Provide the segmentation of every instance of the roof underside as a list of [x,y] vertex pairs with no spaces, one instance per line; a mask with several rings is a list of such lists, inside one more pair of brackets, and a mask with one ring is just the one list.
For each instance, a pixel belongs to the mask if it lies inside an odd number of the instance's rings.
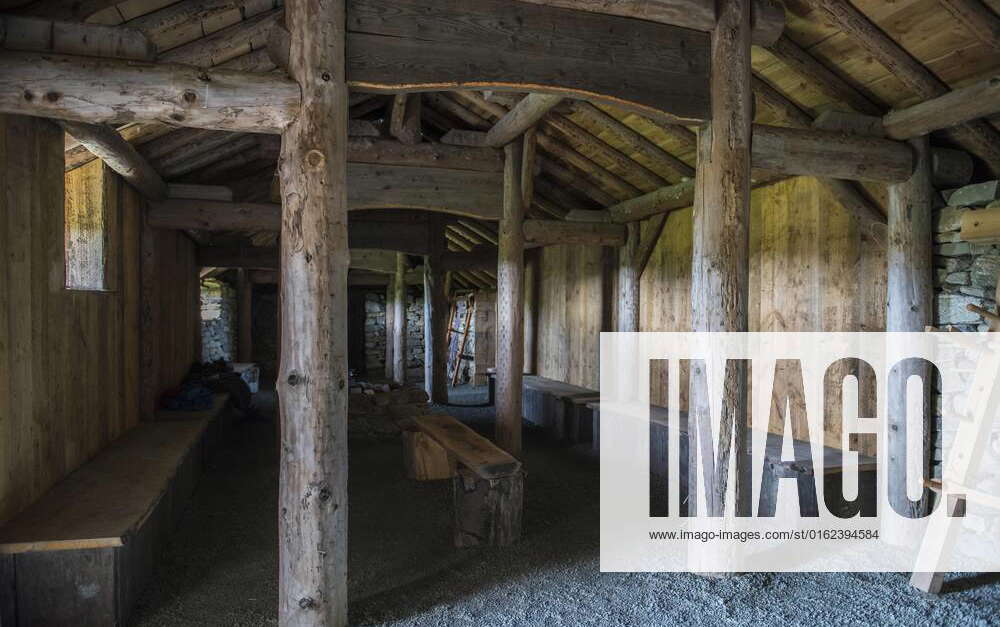
[[[559,218],[569,209],[600,209],[694,175],[694,129],[653,120],[608,106],[567,100],[546,115],[540,126],[535,197],[528,216]],[[785,0],[787,23],[779,45],[752,48],[754,74],[779,93],[785,109],[758,98],[755,121],[773,125],[800,125],[829,108],[875,114],[923,100],[869,54],[849,35],[834,27],[804,0]],[[133,27],[145,33],[162,59],[208,66],[224,65],[255,71],[278,71],[265,50],[270,26],[282,17],[281,0],[128,0],[92,15],[88,22]],[[236,199],[260,201],[271,197],[276,165],[275,137],[171,127],[158,123],[123,126],[122,132],[168,181],[232,186]],[[952,89],[995,74],[1000,64],[999,51],[970,30],[937,0],[852,0],[853,5]],[[421,93],[423,141],[437,141],[450,129],[486,130],[525,94],[469,91]],[[393,96],[351,93],[351,118],[369,120],[386,136]],[[458,250],[491,244],[482,233],[495,234],[495,226],[464,218],[449,225],[449,246]],[[253,242],[258,245],[274,245],[276,233],[196,233],[201,243]],[[801,52],[826,67],[841,84],[831,87],[830,78],[816,78],[794,60]],[[67,168],[77,167],[94,157],[68,138]],[[884,190],[877,185],[865,185],[873,199],[883,205]],[[992,11],[1000,13],[1000,0],[982,0]],[[952,143],[946,132],[933,138],[939,146]],[[998,164],[977,163],[984,173]],[[624,142],[628,129],[639,134]],[[996,116],[989,121],[995,128],[1000,120]],[[8,9],[20,3],[7,1]]]

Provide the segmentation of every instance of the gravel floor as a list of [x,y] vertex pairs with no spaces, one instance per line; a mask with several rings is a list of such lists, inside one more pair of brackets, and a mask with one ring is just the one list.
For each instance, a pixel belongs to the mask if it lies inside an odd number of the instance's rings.
[[[402,472],[400,443],[394,439],[350,442],[350,620],[352,625],[663,625],[686,624],[735,625],[759,624],[1000,625],[1000,580],[994,575],[950,579],[943,597],[927,598],[908,586],[905,574],[754,574],[715,580],[684,574],[600,574],[598,556],[598,466],[574,449],[553,447],[529,429],[525,436],[527,477],[523,540],[509,549],[456,550],[451,545],[449,483],[407,481]],[[133,618],[137,625],[267,625],[276,623],[277,452],[273,421],[241,424],[233,440],[214,457],[189,509]],[[490,427],[492,407],[444,408],[477,428]],[[466,389],[453,396],[453,402],[481,403],[482,389]],[[273,418],[273,393],[259,394],[263,413]]]

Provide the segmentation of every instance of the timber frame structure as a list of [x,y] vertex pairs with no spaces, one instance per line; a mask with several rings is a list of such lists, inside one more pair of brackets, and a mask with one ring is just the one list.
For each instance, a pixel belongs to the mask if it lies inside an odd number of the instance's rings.
[[[516,458],[521,455],[522,374],[537,355],[525,355],[525,261],[538,248],[569,244],[613,250],[615,309],[608,330],[646,330],[639,286],[655,249],[669,237],[668,217],[693,207],[690,287],[691,331],[751,331],[751,190],[800,176],[815,177],[868,241],[888,251],[886,330],[922,330],[931,320],[930,214],[935,189],[959,187],[974,177],[1000,174],[1000,20],[982,0],[910,0],[890,4],[864,0],[674,0],[603,3],[584,0],[179,0],[14,1],[0,15],[0,113],[51,119],[65,130],[65,169],[70,172],[99,158],[142,196],[143,242],[164,230],[184,232],[196,242],[198,267],[243,268],[245,280],[280,283],[282,343],[278,386],[281,405],[280,624],[347,624],[346,286],[353,270],[390,274],[403,286],[410,256],[422,256],[428,326],[426,387],[432,401],[447,401],[444,337],[450,290],[497,290],[496,443]],[[140,408],[151,414],[158,394],[154,348],[143,344]],[[725,397],[739,417],[745,384],[737,378]],[[156,289],[157,269],[142,265],[142,299]],[[402,380],[406,368],[396,362],[387,370]]]

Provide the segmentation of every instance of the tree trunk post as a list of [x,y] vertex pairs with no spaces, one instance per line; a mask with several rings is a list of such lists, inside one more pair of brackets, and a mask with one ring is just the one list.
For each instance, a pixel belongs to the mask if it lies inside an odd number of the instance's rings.
[[407,267],[406,253],[397,253],[397,259],[396,272],[392,283],[393,289],[393,328],[392,343],[393,349],[392,380],[401,385],[406,383],[407,343],[407,293],[405,279]]
[[283,625],[347,625],[347,412],[348,392],[347,293],[349,260],[346,187],[348,90],[345,77],[345,3],[341,0],[291,0],[286,5],[286,19],[291,38],[289,73],[301,88],[302,104],[298,117],[283,131],[280,167],[282,203],[281,246],[281,358],[278,388],[282,421],[279,502],[279,622]]
[[[890,332],[922,332],[932,321],[933,278],[933,250],[931,156],[928,137],[909,140],[916,158],[916,168],[908,181],[888,186],[887,312],[886,330]],[[929,508],[930,490],[924,487],[920,500],[910,501],[903,478],[906,472],[907,442],[906,397],[890,389],[888,399],[888,495],[891,506],[897,512],[908,512],[913,516],[922,516]],[[907,477],[910,482],[919,481],[930,476],[929,440],[934,412],[925,410],[921,453],[921,466],[924,476],[918,479]],[[930,401],[931,382],[929,369],[909,362],[905,374],[922,376],[925,398]],[[906,527],[893,526],[890,515],[883,526],[889,542],[905,542]],[[889,364],[895,363],[902,347],[890,339]]]
[[[751,128],[753,96],[750,61],[750,0],[734,0],[718,3],[718,23],[712,34],[712,76],[711,80],[712,122],[700,130],[693,216],[693,257],[691,294],[693,330],[703,332],[744,332],[748,330]],[[737,512],[750,503],[749,454],[745,445],[747,433],[747,371],[738,367],[735,376],[725,382],[721,430],[731,429],[734,437],[720,442],[719,459],[736,465],[736,486]],[[717,470],[705,502],[696,505],[700,514],[722,513],[728,475]],[[706,433],[712,430],[708,398],[703,396],[699,386],[691,386],[689,432],[708,421]],[[690,447],[691,475],[697,477],[694,464],[706,462],[693,437]],[[714,441],[718,434],[707,436]]]
[[538,273],[540,262],[540,249],[525,251],[524,272],[524,343],[523,374],[535,374],[537,367],[538,307]]
[[386,380],[390,381],[394,380],[394,328],[395,324],[394,317],[395,273],[390,278],[386,288],[384,318],[385,342],[385,350],[384,373]]
[[638,249],[641,233],[641,222],[632,222],[627,225],[628,231],[626,243],[618,249],[617,298],[617,325],[616,330],[620,332],[639,332],[639,275],[635,257]]
[[524,295],[524,234],[522,229],[524,213],[522,187],[523,137],[519,137],[505,146],[504,191],[503,207],[500,221],[497,286],[496,423],[496,440],[498,445],[516,457],[521,455],[522,427],[522,386],[524,351],[523,303]]
[[425,389],[431,401],[435,403],[448,403],[447,381],[447,332],[449,308],[445,283],[445,273],[442,268],[441,257],[446,249],[443,220],[440,214],[432,214],[428,224],[428,253],[424,259],[425,365]]

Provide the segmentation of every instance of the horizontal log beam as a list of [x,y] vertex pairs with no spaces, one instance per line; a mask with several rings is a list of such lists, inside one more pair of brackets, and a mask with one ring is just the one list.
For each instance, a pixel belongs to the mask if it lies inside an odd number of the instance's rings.
[[689,180],[653,191],[636,198],[630,199],[608,208],[608,213],[612,221],[618,223],[624,223],[642,220],[651,216],[693,206],[695,180]]
[[272,74],[258,74],[228,70],[200,69],[188,66],[72,56],[3,51],[0,55],[0,112],[28,115],[84,122],[119,125],[136,121],[158,121],[173,125],[233,131],[278,133],[297,115],[300,99],[300,88],[294,81]]
[[964,241],[980,243],[1000,243],[1000,209],[981,209],[965,211],[961,217],[960,237]]
[[[253,270],[250,276],[251,281],[257,283],[276,283],[278,278],[277,272],[279,260],[277,248],[248,246],[240,247],[216,247],[209,246],[198,248],[197,261],[200,267],[227,268],[240,268]],[[373,274],[387,276],[395,273],[395,267],[390,273],[381,261],[382,257],[395,259],[396,253],[387,251],[358,249],[351,247],[350,252],[351,258],[350,269]],[[412,274],[416,277],[413,283],[422,282],[422,268],[408,271],[408,277]]]
[[128,27],[80,23],[11,15],[0,15],[0,48],[10,50],[125,59],[144,61],[152,61],[155,57],[155,48],[142,32]]
[[[359,270],[351,270],[348,274],[348,286],[369,286],[388,285],[392,279],[389,275]],[[249,271],[248,276],[251,283],[277,285],[279,280],[279,274],[277,270],[254,270]],[[421,285],[423,281],[423,270],[421,266],[413,270],[409,270],[405,275],[405,284],[410,285]]]
[[347,5],[347,79],[350,87],[359,91],[391,93],[468,89],[536,92],[604,102],[639,112],[657,113],[679,122],[694,123],[708,118],[708,74],[710,47],[709,34],[675,26],[624,17],[499,0],[480,0],[462,3],[451,0],[354,0]]
[[197,262],[200,267],[257,269],[274,270],[278,269],[278,248],[272,247],[241,246],[243,247],[199,247],[197,253]]
[[[280,227],[280,205],[267,203],[238,203],[218,201],[183,199],[171,199],[151,204],[147,214],[150,225],[155,228],[183,230],[224,231],[278,231]],[[391,250],[418,255],[426,254],[426,224],[421,220],[399,222],[360,218],[352,218],[349,222],[349,244],[355,248]]]
[[[502,152],[493,148],[449,145],[443,143],[423,142],[412,146],[395,140],[352,136],[348,138],[348,162],[353,163],[363,163],[390,166],[407,166],[500,173],[503,169]],[[259,138],[263,157],[277,159],[280,152],[280,141],[278,137],[267,136]]]
[[908,179],[913,169],[913,152],[905,143],[880,138],[813,129],[799,129],[761,125],[753,125],[752,162],[753,167],[788,175],[804,175],[828,178],[890,182],[898,182]]
[[397,252],[378,249],[360,249],[356,248],[350,250],[350,267],[352,268],[387,274],[394,274],[396,269]]
[[[348,166],[348,208],[352,211],[376,209],[407,209],[432,211],[487,220],[497,220],[499,212],[501,175],[497,173],[418,167],[376,165],[351,162]],[[155,205],[156,218],[162,228],[190,228],[208,230],[276,230],[280,227],[279,204],[242,204],[190,201],[167,201]]]
[[280,204],[268,203],[241,203],[211,200],[177,199],[170,199],[164,201],[151,203],[147,215],[147,222],[154,228],[182,230],[225,231],[229,230],[246,231],[264,230],[275,231],[280,230],[281,210]]
[[901,140],[917,137],[938,130],[955,126],[977,118],[989,116],[1000,111],[1000,76],[996,76],[950,92],[942,96],[903,109],[892,111],[883,117],[882,124],[888,137]]
[[155,201],[165,199],[168,193],[167,185],[157,171],[115,130],[108,126],[66,121],[62,123],[64,130],[78,141],[148,200]]
[[462,251],[449,251],[441,254],[440,264],[442,271],[479,270],[485,270],[496,271],[498,256],[497,248],[480,246],[468,252]]
[[[627,17],[683,27],[708,32],[714,28],[716,21],[716,0],[622,0],[611,2],[604,0],[521,0],[530,3],[575,10]],[[775,41],[784,29],[785,21],[784,11],[781,6],[769,0],[755,0],[752,4],[752,40],[755,45],[765,46]]]
[[553,220],[536,220],[524,220],[523,227],[525,244],[529,246],[540,246],[568,244],[573,245],[586,245],[619,246],[624,245],[626,238],[626,228],[623,224],[572,222]]

